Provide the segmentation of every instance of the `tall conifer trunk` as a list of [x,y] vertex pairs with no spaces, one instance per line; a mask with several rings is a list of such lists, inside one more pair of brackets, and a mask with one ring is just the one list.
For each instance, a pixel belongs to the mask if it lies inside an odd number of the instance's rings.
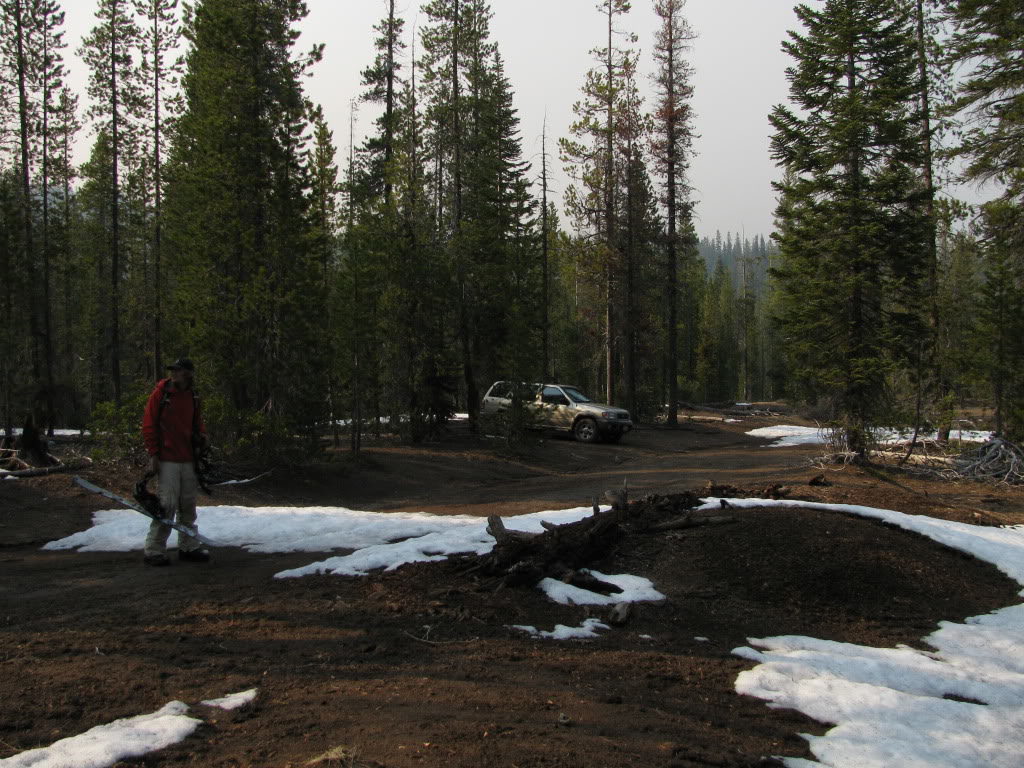
[[[846,257],[851,263],[854,284],[849,306],[849,347],[855,358],[861,358],[864,342],[864,317],[865,287],[864,260],[857,247],[851,247],[852,235],[859,223],[860,175],[860,147],[852,144],[848,150],[846,173],[849,199],[845,201],[848,218],[845,236]],[[847,398],[851,406],[850,413],[853,422],[846,425],[848,448],[862,457],[867,449],[866,437],[865,408],[862,389],[857,372],[847,367]],[[847,81],[848,97],[852,102],[852,95],[857,89],[857,73],[855,56],[852,48],[847,55]]]
[[38,387],[42,382],[41,323],[36,289],[34,236],[31,205],[31,180],[29,142],[29,109],[27,93],[27,70],[25,48],[25,21],[22,11],[22,0],[14,0],[14,15],[16,42],[20,155],[21,208],[23,241],[22,246],[22,257],[29,279],[28,305],[30,332],[32,343],[32,375],[34,385]]
[[117,45],[117,18],[119,11],[118,0],[113,0],[111,6],[110,39],[109,84],[111,96],[111,153],[112,157],[111,174],[111,259],[110,358],[112,383],[115,403],[119,406],[121,402],[120,347],[119,309],[120,257],[120,220],[119,216],[120,200],[119,174],[120,134],[120,120],[118,90]]
[[546,115],[542,135],[542,151],[541,155],[542,167],[541,179],[542,183],[542,299],[542,372],[544,380],[549,380],[553,378],[550,359],[549,298],[549,254],[548,211],[547,192],[548,188],[546,154]]
[[678,382],[679,366],[678,335],[679,283],[679,226],[681,219],[688,221],[690,208],[686,204],[686,195],[681,193],[685,180],[686,158],[691,139],[690,108],[686,102],[693,92],[688,82],[689,71],[681,53],[694,36],[682,14],[684,0],[655,0],[654,11],[662,22],[656,38],[654,54],[659,67],[655,80],[660,87],[659,101],[655,114],[656,124],[655,153],[665,180],[665,203],[667,217],[665,275],[665,326],[664,373],[667,404],[666,422],[670,425],[678,424]]
[[462,13],[460,0],[455,0],[452,24],[451,55],[451,100],[453,139],[453,241],[456,252],[459,311],[459,335],[463,364],[463,375],[466,388],[467,407],[471,428],[476,429],[479,415],[479,396],[476,380],[468,303],[472,287],[468,285],[466,270],[464,247],[460,237],[463,214],[463,143],[460,96],[461,89],[459,60],[462,28]]
[[[932,127],[930,81],[928,70],[924,0],[916,0],[916,27],[920,97],[921,101],[922,141],[924,158],[923,173],[926,192],[925,203],[925,213],[927,220],[927,248],[928,254],[927,277],[929,327],[931,331],[929,342],[932,372],[937,384],[939,401],[944,400],[950,388],[944,371],[939,339],[940,325],[938,291],[938,267],[937,222],[935,208],[935,197],[936,193],[933,168]],[[948,442],[951,423],[945,420],[939,423],[937,439],[941,442]],[[923,383],[919,381],[918,386],[923,388]]]
[[52,437],[55,424],[55,387],[52,310],[51,301],[51,272],[49,228],[49,199],[50,115],[51,55],[50,14],[53,8],[43,5],[43,17],[40,21],[40,28],[43,50],[43,62],[42,141],[42,250],[43,272],[42,284],[43,292],[43,335],[46,384],[47,434]]
[[613,138],[615,125],[614,116],[614,67],[613,30],[614,8],[611,0],[606,0],[607,14],[607,54],[606,65],[607,75],[606,114],[604,227],[604,241],[606,250],[605,277],[606,302],[605,309],[605,388],[606,402],[612,404],[615,398],[614,377],[614,271],[613,267],[615,247],[614,176],[615,172]]
[[679,369],[677,329],[678,288],[677,225],[677,124],[676,111],[671,107],[676,103],[675,16],[670,14],[665,20],[669,45],[667,46],[668,60],[666,71],[666,102],[669,107],[665,126],[667,150],[667,226],[666,291],[667,316],[666,323],[666,369],[668,404],[667,423],[672,426],[678,425],[678,373]]
[[391,167],[394,153],[395,75],[396,18],[395,13],[395,0],[389,0],[389,9],[387,22],[386,83],[384,134],[384,151],[385,173],[384,192],[386,205],[390,209],[393,203],[392,196]]
[[154,8],[152,33],[153,37],[153,123],[154,153],[154,220],[153,243],[154,278],[153,354],[153,372],[158,377],[163,365],[161,348],[163,297],[161,268],[162,256],[162,234],[163,222],[162,199],[163,193],[162,167],[161,88],[162,82],[161,49],[163,42],[161,36],[159,12]]

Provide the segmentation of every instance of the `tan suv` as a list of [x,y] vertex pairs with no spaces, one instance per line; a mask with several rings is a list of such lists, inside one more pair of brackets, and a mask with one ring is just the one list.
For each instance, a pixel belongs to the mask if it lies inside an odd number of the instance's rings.
[[[582,442],[594,442],[600,439],[616,442],[634,427],[627,410],[593,402],[574,386],[555,384],[520,384],[520,394],[527,412],[533,417],[530,422],[538,428],[572,433],[576,439]],[[511,404],[515,382],[498,381],[491,386],[482,401],[481,416],[496,416],[506,411]]]

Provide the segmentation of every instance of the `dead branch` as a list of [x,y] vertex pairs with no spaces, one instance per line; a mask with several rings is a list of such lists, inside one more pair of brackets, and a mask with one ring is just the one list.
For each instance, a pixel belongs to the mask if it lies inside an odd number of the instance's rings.
[[9,476],[21,478],[40,476],[63,472],[76,471],[88,467],[92,465],[92,460],[86,457],[83,457],[66,463],[59,463],[55,465],[43,467],[29,467],[26,463],[26,468],[16,471],[6,472],[4,476]]
[[[930,452],[928,447],[937,445],[930,441],[917,441],[918,452],[897,462],[897,456],[902,452],[899,448],[873,451],[866,456],[869,462],[892,467],[908,473],[951,481],[972,480],[1007,485],[1024,485],[1024,449],[1012,442],[1003,438],[994,438],[958,456],[952,456],[942,452]],[[812,463],[821,469],[827,464],[837,464],[860,463],[854,454],[848,452],[823,456]]]
[[976,449],[964,455],[955,471],[961,477],[992,481],[1002,484],[1024,484],[1024,450],[1011,441],[1001,438],[993,438]]
[[426,637],[421,638],[411,634],[407,631],[403,631],[403,633],[412,639],[422,643],[433,645],[444,645],[466,643],[477,641],[480,638],[476,637],[469,638],[462,640],[457,640],[437,641],[426,639]]
[[0,460],[0,468],[10,473],[16,471],[27,470],[32,468],[30,464],[22,459],[14,455],[10,455]]

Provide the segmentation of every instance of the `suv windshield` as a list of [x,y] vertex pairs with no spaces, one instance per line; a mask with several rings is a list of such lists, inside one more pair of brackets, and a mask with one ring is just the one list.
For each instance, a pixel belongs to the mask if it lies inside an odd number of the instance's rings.
[[578,389],[571,387],[562,387],[562,391],[575,403],[583,403],[592,402],[589,398],[582,394]]

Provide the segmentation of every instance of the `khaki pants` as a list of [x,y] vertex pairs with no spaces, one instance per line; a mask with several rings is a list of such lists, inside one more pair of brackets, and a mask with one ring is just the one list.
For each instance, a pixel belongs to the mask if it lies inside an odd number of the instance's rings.
[[[196,519],[196,507],[197,483],[193,463],[160,461],[158,494],[164,513],[169,517],[176,517],[177,522],[194,527]],[[151,523],[145,544],[145,555],[163,554],[166,549],[166,544],[171,528],[155,521]],[[180,551],[192,551],[200,548],[201,543],[194,538],[178,532],[178,547]]]

